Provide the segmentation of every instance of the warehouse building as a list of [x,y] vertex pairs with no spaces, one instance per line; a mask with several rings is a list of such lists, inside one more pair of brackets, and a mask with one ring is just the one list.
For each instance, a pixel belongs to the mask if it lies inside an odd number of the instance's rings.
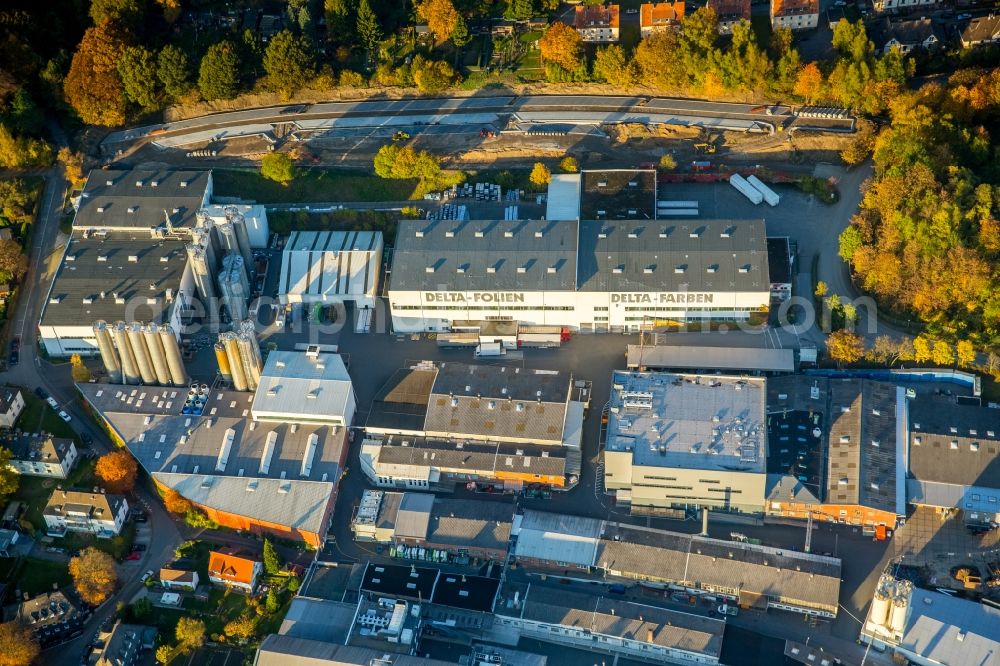
[[268,354],[253,400],[251,412],[254,419],[258,421],[305,423],[326,423],[334,426],[347,427],[352,424],[356,408],[356,399],[351,381],[341,355],[319,352],[317,347],[311,347],[306,351],[273,351]]
[[614,493],[618,506],[665,508],[706,507],[728,511],[763,513],[766,483],[765,382],[764,378],[615,371],[604,446],[604,487]]
[[882,525],[892,529],[906,513],[904,473],[906,436],[905,396],[903,387],[865,379],[831,378],[796,375],[771,378],[768,382],[768,478],[767,513],[771,515],[870,526]]
[[175,331],[180,330],[182,319],[195,297],[195,280],[182,243],[175,240],[150,238],[147,230],[102,231],[85,234],[73,234],[66,246],[64,256],[49,290],[39,323],[40,340],[49,356],[64,357],[76,353],[87,356],[98,354],[98,343],[93,327],[95,321],[167,324]]
[[382,234],[378,231],[293,231],[284,247],[279,282],[279,299],[282,304],[296,303],[333,305],[351,301],[359,308],[373,308],[379,293],[379,282],[383,244]]
[[516,545],[513,552],[517,562],[530,566],[598,572],[610,578],[635,580],[670,591],[720,596],[745,608],[773,608],[832,618],[837,614],[841,574],[841,561],[835,558],[605,521],[526,510],[520,524],[515,520]]
[[208,205],[213,191],[212,171],[159,169],[161,170],[92,170],[88,176],[73,223],[74,232],[86,232],[120,230],[148,231],[159,228],[181,233],[195,226],[197,213]]
[[572,376],[562,372],[502,366],[423,362],[396,372],[375,397],[365,425],[366,439],[362,446],[361,467],[375,485],[388,488],[423,489],[460,483],[496,484],[513,492],[531,486],[562,488],[576,484],[582,462],[581,446],[585,404],[575,398]]
[[263,422],[250,419],[254,394],[227,390],[205,391],[201,413],[183,413],[186,393],[177,389],[105,384],[79,384],[78,389],[119,445],[126,447],[161,489],[174,489],[219,524],[230,528],[304,541],[318,547],[325,537],[348,451],[346,427],[325,423]]
[[994,526],[1000,522],[1000,415],[997,410],[970,404],[961,404],[952,397],[922,395],[909,402],[908,435],[908,475],[906,481],[908,502],[947,511],[959,509],[970,526]]
[[[584,331],[634,331],[680,321],[719,320],[747,320],[767,312],[770,300],[766,238],[763,220],[630,220],[608,219],[511,221],[400,221],[387,291],[396,332],[450,331],[456,321],[476,320],[515,321],[523,324],[561,326]],[[609,211],[609,203],[586,204],[584,212]]]
[[495,620],[498,624],[515,630],[520,637],[562,644],[592,650],[607,650],[618,656],[641,659],[643,663],[688,664],[719,664],[725,627],[725,620],[600,596],[560,590],[555,594],[553,589],[527,584],[507,583],[500,589]]
[[445,552],[454,562],[467,563],[470,558],[499,561],[504,560],[510,538],[512,510],[510,504],[463,499],[447,499],[424,493],[400,493],[365,490],[352,522],[352,529],[358,541],[371,541],[425,550],[427,560],[431,558],[431,553]]

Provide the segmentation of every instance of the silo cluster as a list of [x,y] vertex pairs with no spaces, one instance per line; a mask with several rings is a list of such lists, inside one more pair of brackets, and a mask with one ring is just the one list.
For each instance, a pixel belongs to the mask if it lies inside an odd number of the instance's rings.
[[208,399],[209,389],[207,384],[192,383],[189,388],[182,410],[182,414],[200,416],[203,412]]
[[912,595],[913,587],[912,582],[905,580],[900,580],[888,575],[883,575],[880,579],[875,592],[869,616],[868,624],[877,629],[878,633],[888,636],[901,636],[904,632]]
[[235,390],[242,391],[255,391],[260,382],[263,364],[255,328],[252,320],[244,320],[234,327],[234,331],[221,334],[215,349],[221,375],[225,379],[228,375]]
[[118,383],[172,386],[184,386],[187,382],[187,376],[183,365],[178,341],[170,326],[164,325],[118,322],[111,327],[104,321],[98,321],[92,324],[102,361],[112,382]]
[[248,303],[250,295],[250,286],[243,257],[235,253],[229,253],[223,259],[223,267],[218,277],[219,288],[222,302],[225,306],[233,322],[242,321],[248,318]]

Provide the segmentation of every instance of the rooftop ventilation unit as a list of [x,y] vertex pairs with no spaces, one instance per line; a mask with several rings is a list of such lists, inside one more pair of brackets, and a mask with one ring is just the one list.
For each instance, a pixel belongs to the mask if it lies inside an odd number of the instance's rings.
[[418,238],[422,238],[424,237],[424,233],[422,230],[419,230],[415,231],[415,237]]
[[542,231],[535,231],[534,233],[534,237],[537,238],[542,238],[544,234],[543,233]]
[[216,470],[220,472],[224,472],[235,440],[236,433],[234,429],[230,428],[225,431],[225,432],[217,461]]
[[514,236],[514,232],[509,230],[504,232],[504,237],[507,238],[513,238]]
[[448,238],[454,238],[455,236],[455,232],[453,231],[448,231],[445,233],[445,237]]
[[307,445],[304,454],[300,472],[300,476],[309,477],[311,473],[314,458],[318,444],[318,435],[314,433],[309,435]]
[[188,181],[184,180],[181,180],[179,184],[180,187],[182,188],[186,188],[188,185]]
[[484,233],[482,230],[478,230],[474,232],[474,237],[478,238],[482,238],[484,237]]

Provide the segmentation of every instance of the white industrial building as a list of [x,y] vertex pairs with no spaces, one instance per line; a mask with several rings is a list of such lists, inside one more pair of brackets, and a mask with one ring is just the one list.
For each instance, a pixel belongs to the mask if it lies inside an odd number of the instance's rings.
[[332,304],[352,301],[359,308],[372,308],[377,297],[383,245],[382,233],[377,231],[294,231],[290,236],[284,248],[279,283],[279,298],[281,303]]
[[321,353],[314,349],[305,352],[289,351],[273,351],[268,354],[254,398],[251,411],[254,420],[302,423],[325,424],[348,427],[352,424],[356,408],[356,400],[350,377],[341,357],[337,354]]
[[448,221],[400,220],[388,289],[393,325],[396,332],[447,331],[458,320],[512,320],[523,324],[562,326],[584,331],[640,331],[665,322],[711,320],[744,320],[769,309],[770,293],[764,220],[715,220],[592,219],[586,220]]
[[758,513],[764,510],[767,478],[766,469],[765,382],[763,378],[618,371],[614,373],[604,453],[604,487],[616,495],[617,504],[638,507],[708,507],[731,511]]

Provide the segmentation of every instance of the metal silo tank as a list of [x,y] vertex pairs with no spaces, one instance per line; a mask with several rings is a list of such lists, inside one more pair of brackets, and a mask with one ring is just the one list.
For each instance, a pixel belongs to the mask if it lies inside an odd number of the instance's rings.
[[128,336],[128,330],[125,322],[119,320],[111,331],[121,359],[123,381],[128,384],[139,384],[141,381],[141,377],[137,367],[136,361]]
[[243,260],[245,273],[249,279],[253,268],[253,257],[250,245],[249,236],[246,227],[246,222],[245,217],[237,206],[228,206],[225,210],[226,219],[231,224],[237,243],[237,249]]
[[225,347],[221,342],[214,344],[215,355],[219,367],[219,371],[224,381],[232,383],[233,377]]
[[225,333],[220,336],[220,340],[224,347],[227,355],[232,376],[233,386],[237,391],[246,391],[248,388],[247,380],[239,347],[237,337],[234,333]]
[[890,596],[887,590],[880,588],[875,591],[870,618],[872,622],[880,626],[888,626],[890,603]]
[[149,324],[144,330],[144,336],[152,364],[153,370],[157,379],[157,383],[163,386],[168,386],[172,383],[170,374],[159,335],[159,327],[155,324]]
[[247,359],[246,364],[248,375],[248,381],[253,380],[254,388],[259,384],[263,365],[263,361],[256,333],[256,329],[253,320],[248,319],[241,322],[239,329],[243,343],[242,350],[243,348]]
[[204,304],[208,307],[210,301],[216,296],[212,278],[211,270],[205,250],[204,246],[196,244],[188,244],[186,248],[192,267],[193,274],[199,297],[202,298]]
[[153,385],[157,384],[157,378],[152,366],[151,360],[144,336],[144,328],[142,324],[138,323],[132,323],[128,328],[127,333],[128,340],[134,356],[137,368],[144,384]]
[[160,341],[164,351],[172,383],[175,386],[184,386],[187,382],[187,377],[182,358],[179,343],[172,327],[168,325],[163,325],[159,327]]
[[122,383],[122,371],[121,367],[108,326],[107,322],[102,320],[94,322],[93,327],[102,361],[112,383]]

